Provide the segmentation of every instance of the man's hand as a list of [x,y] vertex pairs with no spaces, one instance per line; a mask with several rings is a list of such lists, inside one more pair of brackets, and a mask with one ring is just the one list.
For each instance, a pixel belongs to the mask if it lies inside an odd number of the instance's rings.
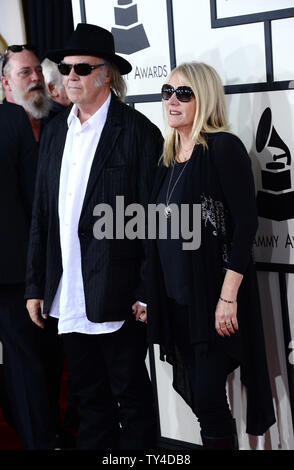
[[147,323],[147,306],[141,306],[138,300],[136,303],[132,305],[132,309],[134,316],[135,314],[136,320],[138,320]]
[[41,299],[28,299],[27,302],[26,306],[29,313],[31,319],[35,324],[41,328],[44,328],[45,324],[45,323],[42,319],[43,317],[44,321],[46,319],[48,315],[42,313],[43,311],[43,307],[44,301]]

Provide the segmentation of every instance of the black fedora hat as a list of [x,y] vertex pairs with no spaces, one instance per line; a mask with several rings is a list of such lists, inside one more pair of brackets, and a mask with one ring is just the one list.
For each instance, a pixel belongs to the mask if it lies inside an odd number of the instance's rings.
[[57,63],[59,63],[65,56],[74,55],[92,55],[103,58],[116,65],[122,75],[129,73],[132,69],[131,64],[126,60],[115,53],[114,39],[112,33],[103,28],[99,27],[100,26],[84,23],[79,23],[67,42],[64,49],[54,50],[50,50],[45,54],[49,59]]

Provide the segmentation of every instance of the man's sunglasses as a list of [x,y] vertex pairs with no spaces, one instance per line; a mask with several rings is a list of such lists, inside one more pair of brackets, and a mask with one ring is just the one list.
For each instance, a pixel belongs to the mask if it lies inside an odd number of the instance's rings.
[[67,63],[61,62],[58,64],[58,68],[61,74],[66,76],[70,74],[72,68],[73,68],[76,74],[80,76],[86,76],[90,74],[91,74],[92,70],[96,69],[107,64],[103,63],[96,65],[91,65],[87,63],[65,64]]
[[176,94],[176,98],[181,102],[189,102],[194,97],[194,93],[192,89],[190,87],[186,86],[180,86],[175,89],[174,88],[174,87],[168,84],[164,84],[161,91],[162,97],[165,100],[169,100],[173,94],[174,93]]
[[1,72],[3,77],[4,73],[4,69],[7,63],[8,57],[8,53],[10,52],[17,53],[15,52],[20,52],[25,49],[32,52],[37,55],[37,51],[34,45],[30,44],[25,44],[23,45],[11,45],[6,48],[1,58],[2,60],[2,67]]

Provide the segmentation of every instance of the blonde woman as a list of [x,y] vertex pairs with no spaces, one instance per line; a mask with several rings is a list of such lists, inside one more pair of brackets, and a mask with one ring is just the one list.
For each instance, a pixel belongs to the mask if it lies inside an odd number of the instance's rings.
[[[159,344],[161,348],[161,359],[166,358],[173,366],[175,388],[191,407],[199,420],[204,448],[212,449],[238,449],[238,443],[235,422],[232,417],[226,393],[226,380],[229,373],[240,365],[242,382],[247,386],[247,432],[254,435],[262,435],[275,421],[267,368],[255,270],[251,255],[253,239],[257,228],[257,214],[255,202],[255,192],[250,160],[244,146],[238,137],[231,133],[227,123],[224,91],[219,76],[213,68],[203,63],[192,62],[181,65],[172,71],[162,91],[166,128],[166,137],[163,154],[150,202],[160,205],[167,221],[167,237],[157,236],[156,240],[149,240],[149,261],[146,296],[147,307],[140,307],[135,311],[137,319],[146,320],[148,307],[148,326],[150,342]],[[201,242],[199,248],[183,249],[183,237],[176,238],[171,236],[175,207],[179,208],[181,228],[187,221],[180,209],[182,204],[201,204],[201,215],[195,226],[201,231]]]

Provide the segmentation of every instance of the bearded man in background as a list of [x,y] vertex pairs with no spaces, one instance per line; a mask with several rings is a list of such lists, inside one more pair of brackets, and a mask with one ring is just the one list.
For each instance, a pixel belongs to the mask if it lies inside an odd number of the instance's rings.
[[28,318],[25,306],[24,293],[28,236],[30,227],[37,161],[38,145],[45,118],[49,114],[50,104],[46,91],[41,65],[33,47],[29,45],[14,45],[7,48],[0,59],[1,80],[5,95],[4,103],[0,105],[0,212],[2,221],[0,235],[0,339],[3,346],[3,381],[8,404],[5,415],[17,430],[25,449],[52,449],[56,447],[56,425],[55,416],[52,411],[49,384],[51,379],[46,368],[45,351],[50,350],[52,364],[56,364],[52,355],[58,348],[48,346],[50,342],[58,339],[56,332],[52,334],[38,329]]
[[17,45],[13,46],[8,46],[2,57],[2,62],[1,66],[2,74],[2,85],[4,89],[6,100],[8,102],[17,104],[23,107],[29,118],[36,141],[39,141],[42,128],[42,119],[48,116],[50,111],[50,101],[46,89],[42,68],[34,47],[29,45]]

